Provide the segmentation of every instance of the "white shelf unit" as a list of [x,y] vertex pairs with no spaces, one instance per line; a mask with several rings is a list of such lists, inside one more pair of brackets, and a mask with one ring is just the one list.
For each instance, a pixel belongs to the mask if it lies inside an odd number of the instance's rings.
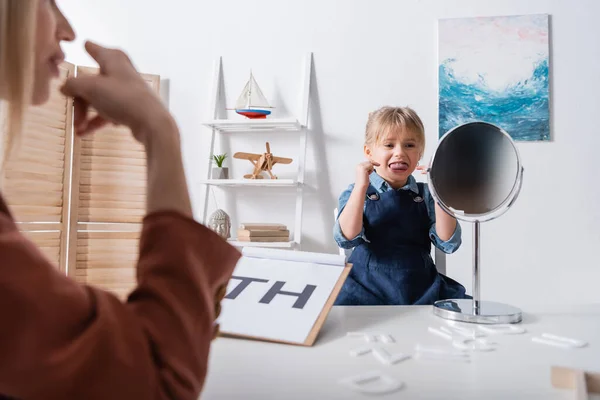
[[[312,65],[312,53],[307,53],[303,70],[302,90],[297,118],[275,118],[239,120],[217,119],[221,95],[220,91],[222,79],[221,57],[215,61],[213,73],[213,85],[211,101],[212,119],[202,124],[211,128],[210,158],[212,158],[214,151],[215,138],[217,134],[248,133],[261,132],[273,134],[298,135],[299,141],[297,179],[210,179],[212,162],[210,160],[207,171],[207,179],[200,181],[200,184],[206,185],[203,218],[203,222],[207,225],[210,186],[229,188],[251,187],[274,188],[295,188],[296,192],[295,211],[295,220],[293,228],[293,238],[288,242],[249,242],[239,241],[234,238],[227,242],[237,247],[254,247],[285,248],[297,250],[301,248],[304,185],[308,126],[308,119]],[[237,231],[237,227],[232,226],[232,236]]]
[[199,181],[202,184],[226,187],[244,187],[242,186],[251,187],[298,187],[298,182],[292,179],[257,179],[253,180],[247,179],[207,179]]
[[254,132],[260,131],[261,132],[272,131],[297,132],[301,131],[304,127],[298,120],[294,119],[258,119],[256,120],[214,120],[205,122],[204,125],[219,131],[221,133]]
[[248,242],[233,240],[228,240],[228,243],[234,246],[239,247],[257,247],[280,248],[288,248],[290,249],[295,248],[295,242],[291,241],[287,242]]

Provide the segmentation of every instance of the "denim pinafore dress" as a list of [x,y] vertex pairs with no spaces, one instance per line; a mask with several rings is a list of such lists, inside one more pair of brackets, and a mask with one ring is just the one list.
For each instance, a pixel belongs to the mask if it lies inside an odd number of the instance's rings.
[[409,190],[390,190],[380,193],[372,186],[368,188],[363,220],[364,232],[368,242],[363,242],[353,250],[348,260],[353,266],[336,300],[335,305],[429,305],[440,299],[459,298],[467,298],[463,285],[437,272],[431,256],[431,241],[429,237],[430,222],[423,195],[424,191],[423,183],[418,183],[419,193],[415,193]]

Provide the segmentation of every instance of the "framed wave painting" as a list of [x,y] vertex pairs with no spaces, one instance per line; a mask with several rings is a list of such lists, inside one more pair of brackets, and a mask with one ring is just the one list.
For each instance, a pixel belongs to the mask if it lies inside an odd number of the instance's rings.
[[449,130],[464,123],[475,121],[485,121],[501,127],[516,141],[550,141],[549,82],[549,16],[545,15],[533,15],[477,18],[443,19],[439,21],[439,137],[443,136]]

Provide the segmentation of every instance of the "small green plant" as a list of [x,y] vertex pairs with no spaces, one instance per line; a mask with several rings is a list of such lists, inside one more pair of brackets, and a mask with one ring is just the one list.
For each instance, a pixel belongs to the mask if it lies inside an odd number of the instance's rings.
[[214,155],[212,156],[212,160],[216,163],[217,167],[222,168],[224,160],[226,159],[227,155],[225,154],[221,154],[219,155]]

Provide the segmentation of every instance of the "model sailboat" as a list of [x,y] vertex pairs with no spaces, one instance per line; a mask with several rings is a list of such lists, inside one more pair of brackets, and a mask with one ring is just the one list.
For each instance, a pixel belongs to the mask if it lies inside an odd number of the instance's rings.
[[238,99],[235,106],[235,111],[239,114],[251,119],[259,119],[264,118],[271,113],[270,109],[273,108],[269,104],[258,85],[251,72],[250,73],[250,77]]

